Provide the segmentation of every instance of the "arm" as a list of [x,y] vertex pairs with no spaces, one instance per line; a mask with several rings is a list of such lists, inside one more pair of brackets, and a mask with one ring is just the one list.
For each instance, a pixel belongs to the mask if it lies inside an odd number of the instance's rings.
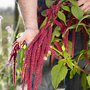
[[37,0],[19,0],[18,2],[21,10],[24,21],[25,25],[25,28],[31,27],[38,28],[37,21]]
[[37,1],[39,0],[18,0],[19,5],[20,7],[24,22],[25,26],[26,29],[29,29],[25,31],[22,37],[18,39],[17,38],[17,42],[21,43],[22,42],[25,40],[27,44],[31,44],[30,43],[38,33],[39,32],[38,28],[37,19]]
[[[90,0],[79,0],[78,2],[78,6],[80,6],[82,7],[81,8],[83,11],[84,12],[90,11]],[[81,6],[81,5],[82,5],[83,6]]]

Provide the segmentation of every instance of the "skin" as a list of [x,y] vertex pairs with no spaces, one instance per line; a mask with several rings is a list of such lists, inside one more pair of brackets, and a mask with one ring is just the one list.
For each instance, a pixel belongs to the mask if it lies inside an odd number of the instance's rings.
[[37,19],[37,1],[39,0],[18,0],[18,3],[20,7],[22,14],[25,26],[26,31],[24,33],[22,37],[18,39],[17,40],[18,43],[22,43],[24,40],[27,44],[28,46],[31,42],[39,32],[38,28]]
[[[81,6],[82,11],[85,12],[90,11],[90,0],[79,0],[77,4],[79,6]],[[83,5],[83,6],[80,5],[84,4]]]
[[[28,45],[29,45],[38,33],[39,33],[37,19],[37,4],[38,0],[18,0],[18,1],[21,11],[25,25],[26,30],[23,35],[23,36],[18,39],[17,40],[18,43],[22,43],[24,40],[27,44]],[[79,0],[77,4],[77,5],[81,7],[82,11],[85,12],[90,11],[90,0]],[[44,60],[47,60],[47,57],[44,57]],[[83,6],[80,5],[84,4],[83,5]],[[49,52],[50,54],[50,51]]]

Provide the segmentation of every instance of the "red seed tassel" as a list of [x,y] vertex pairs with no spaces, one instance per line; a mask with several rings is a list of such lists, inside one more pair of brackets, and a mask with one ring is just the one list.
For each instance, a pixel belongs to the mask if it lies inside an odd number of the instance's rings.
[[26,54],[28,50],[32,47],[35,42],[39,39],[40,35],[42,35],[42,34],[46,29],[47,27],[51,25],[51,23],[47,23],[49,24],[44,25],[44,27],[42,27],[42,28],[38,34],[30,44],[27,48],[25,52],[25,54]]
[[32,48],[27,52],[31,52],[26,55],[28,56],[27,59],[25,71],[25,75],[26,75],[25,79],[25,83],[26,83],[28,76],[27,78],[28,74],[28,69],[30,66],[29,65],[31,61],[32,49],[34,48]]
[[[41,59],[41,63],[40,70],[40,83],[41,85],[42,73],[43,63],[43,59]],[[46,45],[46,42],[48,38],[47,39],[47,35],[44,40],[44,42],[42,48],[43,50],[44,48],[43,53],[44,55],[45,52],[46,47],[47,49]]]
[[14,86],[16,86],[16,55],[17,55],[15,51],[14,59],[13,62],[14,60],[13,69],[13,78]]
[[47,41],[47,45],[45,54],[49,53],[48,52],[48,50],[50,43],[52,35],[52,25],[51,27],[50,25],[49,30]]
[[39,43],[37,47],[39,48],[37,48],[35,60],[34,65],[34,72],[35,72],[37,65],[38,60],[41,53],[41,47],[39,45]]
[[60,52],[62,52],[63,51],[59,43],[60,42],[54,41],[55,46],[57,47]]
[[[87,43],[86,38],[87,40],[87,35],[86,30],[83,30],[84,38],[84,49],[87,50]],[[86,53],[85,53],[87,62],[90,66],[89,58],[88,60],[88,54]]]
[[32,90],[32,80],[33,68],[34,64],[35,60],[34,62],[36,53],[37,47],[37,41],[34,46],[31,48],[33,48],[32,53],[30,65],[30,80],[28,85],[29,85],[30,90]]
[[[33,90],[35,90],[36,87],[36,90],[38,89],[38,82],[39,74],[40,66],[42,65],[44,54],[46,45],[46,41],[47,37],[45,37],[45,38],[42,45],[41,50],[40,58],[39,59],[37,65],[37,69],[35,77],[34,86]],[[41,80],[41,76],[40,79]],[[41,83],[41,81],[39,82]],[[41,71],[41,73],[42,73],[42,72]],[[42,74],[41,75],[42,77]]]
[[[73,35],[72,40],[72,59],[74,56],[74,51],[75,39],[75,33],[76,29],[77,28],[73,29],[73,32],[72,37]],[[74,21],[73,19],[73,24],[77,24],[77,19],[75,19]]]
[[76,29],[73,29],[73,33],[72,42],[72,59],[74,56],[74,51],[75,39],[75,33]]

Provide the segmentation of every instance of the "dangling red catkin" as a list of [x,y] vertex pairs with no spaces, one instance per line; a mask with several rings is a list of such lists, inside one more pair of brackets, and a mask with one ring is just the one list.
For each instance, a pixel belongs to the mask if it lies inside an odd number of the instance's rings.
[[49,26],[48,39],[47,37],[48,42],[47,40],[47,45],[45,54],[47,55],[49,46],[50,45],[50,41],[52,36],[52,26]]
[[18,43],[15,43],[15,45],[12,50],[10,54],[11,55],[8,61],[10,64],[11,60],[15,54],[16,48],[18,47]]
[[[41,84],[42,74],[43,63],[43,59],[41,60],[40,73],[40,79],[39,84]],[[48,38],[47,39],[47,35],[44,40],[44,42],[42,48],[43,50],[44,48],[43,53],[45,53],[45,49],[48,48],[46,46],[46,42]]]
[[13,69],[13,78],[14,86],[16,86],[16,50],[13,58],[14,58],[13,62],[14,60]]
[[35,58],[37,47],[37,41],[34,46],[31,48],[33,48],[32,53],[30,65],[30,78],[28,86],[30,87],[27,87],[31,90],[32,90],[32,80],[33,68],[35,60]]
[[51,7],[57,4],[59,4],[57,3],[61,0],[58,0],[52,4]]
[[[87,40],[87,34],[85,29],[83,28],[84,40],[84,48],[86,51],[87,47],[87,43],[86,38]],[[90,66],[90,64],[87,53],[85,53],[87,62]]]
[[48,32],[47,30],[45,31],[44,32],[40,37],[38,43],[38,47],[37,48],[35,60],[34,67],[34,73],[36,68],[37,63],[40,53],[40,47],[43,42],[44,36],[45,38]]
[[[47,21],[46,22],[46,26],[48,24],[50,19],[52,15],[52,9],[51,9],[48,14]],[[47,9],[46,12],[48,11]]]
[[[37,71],[36,70],[35,81],[34,81],[34,87],[33,90],[35,90],[36,87],[36,90],[38,89],[38,78],[39,78],[39,70],[40,70],[40,67],[42,65],[42,62],[43,62],[44,52],[45,52],[45,47],[46,47],[46,39],[48,38],[46,36],[41,47],[41,54],[40,54],[40,57],[37,64]],[[42,76],[42,74],[40,76]],[[41,84],[41,81],[40,81]],[[42,72],[41,72],[42,73]],[[40,77],[41,78],[41,77]],[[40,79],[41,80],[41,79]]]
[[[63,38],[65,49],[65,51],[69,53],[68,46],[68,40],[69,30],[68,30]],[[64,25],[62,29],[61,30],[62,35],[66,30],[69,26],[70,27],[71,24],[73,19],[73,15],[71,14],[69,21],[67,23],[67,27],[65,26]]]
[[46,37],[47,32],[48,34],[47,30],[45,31],[44,32],[40,37],[38,41],[37,51],[36,54],[34,66],[34,73],[36,68],[37,62],[38,61],[41,51],[41,47],[40,47],[43,42],[44,37]]
[[25,73],[26,77],[25,78],[25,83],[26,83],[28,76],[27,78],[28,74],[28,71],[29,65],[31,61],[30,62],[32,53],[33,48],[32,48],[28,51],[26,64]]
[[33,45],[38,39],[43,32],[44,30],[45,32],[45,29],[52,23],[48,23],[46,24],[45,24],[37,35],[34,39],[33,41],[32,39],[32,41],[28,47],[27,48],[25,52],[26,55],[27,52]]
[[58,21],[54,19],[51,20],[51,21],[62,29],[63,28],[62,24]]
[[[41,48],[39,44],[37,46],[37,48],[36,55],[34,65],[34,72],[35,72],[38,60],[41,52]],[[39,41],[37,42],[39,43]]]
[[62,52],[62,49],[59,43],[60,42],[54,41],[55,46],[57,47],[60,52]]
[[72,40],[72,59],[74,56],[74,50],[75,38],[75,33],[76,29],[73,29],[73,32],[72,37],[73,35]]
[[[73,29],[72,40],[72,59],[74,56],[74,51],[75,39],[75,33],[76,29],[77,28]],[[74,19],[73,22],[73,24],[77,24],[77,19]]]
[[47,30],[43,32],[41,36],[39,41],[39,45],[41,45],[43,42],[44,37],[47,35],[48,31],[49,30]]

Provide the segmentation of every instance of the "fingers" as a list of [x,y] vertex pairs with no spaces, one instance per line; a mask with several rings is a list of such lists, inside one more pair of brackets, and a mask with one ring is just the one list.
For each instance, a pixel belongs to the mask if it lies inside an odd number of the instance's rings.
[[86,1],[87,0],[79,0],[77,4],[79,6],[83,5]]
[[90,7],[86,8],[83,10],[85,12],[90,11]]
[[18,43],[21,43],[25,41],[25,40],[24,36],[21,37],[16,40]]
[[89,11],[90,9],[90,2],[85,3],[83,6],[81,6],[82,11],[85,12]]
[[81,6],[82,11],[85,12],[90,11],[90,0],[79,0],[77,4],[80,8]]
[[47,60],[47,58],[48,57],[44,56],[43,60]]

